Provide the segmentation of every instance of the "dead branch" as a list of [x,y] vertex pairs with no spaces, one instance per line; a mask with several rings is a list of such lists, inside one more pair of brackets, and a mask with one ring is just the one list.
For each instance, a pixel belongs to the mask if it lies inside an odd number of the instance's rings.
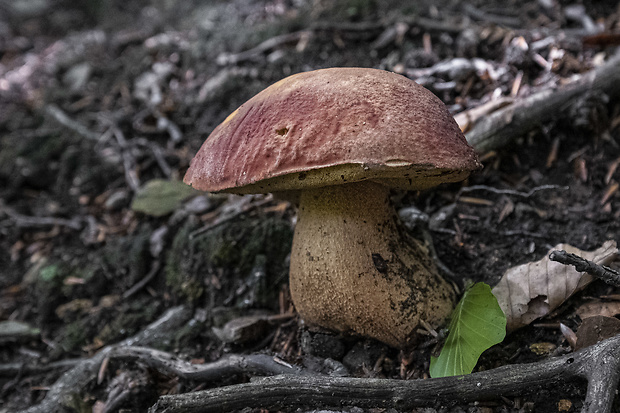
[[120,148],[125,175],[125,179],[129,187],[135,192],[140,188],[140,181],[136,169],[136,161],[129,149],[127,141],[122,131],[117,126],[113,125],[111,128],[111,132],[114,136]]
[[596,277],[611,285],[620,286],[620,273],[608,267],[598,264],[562,250],[554,251],[548,256],[550,260],[559,262],[566,265],[573,265],[578,272],[584,272]]
[[76,133],[89,140],[93,140],[96,141],[100,139],[100,135],[90,130],[85,126],[78,122],[72,119],[61,109],[57,105],[53,104],[49,104],[44,107],[44,111],[47,115],[51,116],[54,121],[68,129]]
[[124,340],[120,343],[113,346],[106,346],[92,357],[81,361],[74,367],[62,375],[51,387],[43,401],[37,405],[31,407],[21,413],[43,413],[61,411],[65,401],[70,400],[74,394],[82,392],[89,384],[96,380],[101,365],[111,351],[119,346],[146,345],[164,341],[178,328],[186,323],[191,318],[191,312],[187,307],[179,306],[169,310],[153,323],[146,327],[146,329],[134,336]]
[[466,134],[468,142],[481,154],[504,146],[513,139],[523,135],[537,126],[554,118],[563,113],[575,102],[576,98],[587,93],[598,94],[606,94],[611,97],[620,94],[620,53],[616,53],[603,65],[583,75],[577,80],[565,86],[553,90],[549,89],[539,92],[505,107],[481,119]]
[[122,294],[123,299],[128,299],[139,291],[141,291],[157,274],[161,268],[161,264],[159,260],[155,260],[152,265],[148,273],[138,282]]
[[76,366],[85,359],[66,359],[65,360],[61,360],[52,363],[46,364],[12,363],[0,364],[0,376],[7,377],[21,375],[28,375],[39,374],[56,370],[65,371]]
[[500,189],[492,187],[485,185],[473,185],[468,187],[464,187],[460,189],[456,197],[458,200],[463,192],[464,193],[473,192],[479,190],[484,190],[492,193],[504,195],[508,195],[515,196],[523,198],[530,198],[535,194],[540,191],[553,190],[561,190],[565,191],[569,189],[568,187],[555,185],[543,185],[533,188],[527,192],[523,192],[509,189]]
[[117,347],[108,353],[109,359],[142,363],[162,373],[169,375],[174,375],[186,380],[192,380],[202,382],[211,382],[220,380],[224,377],[228,377],[238,374],[271,375],[314,375],[318,374],[310,370],[291,365],[266,354],[232,355],[214,362],[203,364],[193,364],[178,358],[169,353],[149,348],[132,346],[133,347]]
[[148,412],[153,413],[171,413],[180,412],[189,413],[226,412],[249,407],[289,408],[327,406],[356,406],[364,408],[393,408],[403,411],[422,406],[448,405],[497,398],[503,395],[512,395],[538,391],[542,388],[555,386],[564,381],[576,378],[582,378],[588,380],[588,390],[582,413],[610,413],[620,374],[620,335],[577,352],[536,363],[507,366],[463,376],[408,381],[404,380],[287,375],[258,379],[249,383],[234,385],[185,394],[163,396]]
[[23,215],[15,211],[14,209],[7,206],[0,202],[0,212],[5,213],[16,226],[22,228],[36,228],[60,226],[76,230],[80,230],[83,226],[83,219],[77,217],[72,219],[68,219],[55,217],[43,217]]

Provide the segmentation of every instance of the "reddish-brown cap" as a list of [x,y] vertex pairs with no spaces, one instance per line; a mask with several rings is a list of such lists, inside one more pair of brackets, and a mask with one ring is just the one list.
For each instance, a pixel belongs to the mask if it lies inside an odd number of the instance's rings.
[[480,166],[475,150],[468,145],[464,136],[444,104],[432,93],[404,76],[382,70],[362,68],[333,68],[301,73],[282,79],[253,97],[225,119],[210,135],[192,161],[183,181],[200,190],[242,193],[258,193],[294,190],[368,180],[406,189],[423,189],[442,183],[462,180]]

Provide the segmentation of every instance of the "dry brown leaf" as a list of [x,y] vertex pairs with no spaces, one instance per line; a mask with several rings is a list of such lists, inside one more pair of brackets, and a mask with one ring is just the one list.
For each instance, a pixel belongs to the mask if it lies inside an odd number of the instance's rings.
[[598,316],[602,316],[613,317],[620,314],[620,301],[612,301],[608,302],[596,300],[592,300],[585,303],[579,306],[576,310],[576,312],[582,320],[591,317]]
[[608,317],[600,315],[584,319],[576,334],[577,336],[577,341],[575,351],[595,344],[605,339],[613,337],[620,332],[620,320],[614,317]]
[[507,317],[507,331],[509,332],[524,326],[554,310],[573,294],[583,288],[594,279],[589,274],[578,272],[573,267],[549,260],[548,256],[551,251],[558,250],[564,250],[596,263],[604,265],[608,264],[616,258],[618,251],[615,241],[610,240],[604,243],[602,247],[592,252],[585,252],[567,244],[560,244],[551,249],[543,259],[518,266],[508,269],[493,290],[494,294]]

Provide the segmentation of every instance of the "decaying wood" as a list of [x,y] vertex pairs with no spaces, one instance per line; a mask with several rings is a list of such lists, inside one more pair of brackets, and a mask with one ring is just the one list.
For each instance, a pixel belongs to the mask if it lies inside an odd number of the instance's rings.
[[259,379],[252,382],[179,395],[164,396],[150,409],[149,413],[199,413],[226,412],[249,407],[287,408],[329,406],[356,406],[366,408],[392,408],[404,411],[423,406],[448,405],[479,400],[496,399],[501,396],[522,394],[556,386],[563,382],[577,378],[587,379],[588,389],[582,413],[605,413],[611,411],[620,373],[620,335],[577,352],[536,363],[504,366],[494,369],[462,376],[410,381],[403,380],[284,375]]
[[468,142],[481,154],[504,146],[517,137],[522,136],[529,131],[542,124],[560,116],[580,97],[587,94],[605,94],[611,97],[620,94],[620,53],[616,53],[603,65],[583,75],[577,80],[557,89],[541,91],[505,107],[479,120],[466,134]]

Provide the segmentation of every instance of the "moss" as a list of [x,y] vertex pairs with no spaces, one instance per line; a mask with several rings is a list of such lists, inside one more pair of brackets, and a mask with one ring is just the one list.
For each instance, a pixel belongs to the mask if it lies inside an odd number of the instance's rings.
[[99,332],[94,339],[95,342],[100,342],[105,344],[119,341],[119,340],[132,335],[143,329],[144,327],[155,319],[159,312],[161,307],[160,302],[151,300],[150,297],[144,296],[128,303],[121,305],[115,313],[114,318],[99,329]]
[[84,320],[79,320],[74,322],[67,325],[61,333],[62,337],[59,341],[60,348],[65,352],[71,352],[79,349],[86,344],[87,334],[88,329],[85,328],[85,324]]
[[103,264],[115,280],[116,285],[122,290],[126,290],[144,277],[149,268],[149,262],[152,258],[149,251],[149,242],[152,229],[148,224],[144,224],[139,227],[138,232],[123,237],[111,238],[104,250],[103,255]]
[[11,185],[17,187],[20,183],[24,182],[33,187],[44,188],[53,183],[62,153],[67,143],[67,139],[57,134],[47,134],[42,132],[25,137],[16,133],[0,140],[0,178],[6,178]]
[[[246,301],[246,305],[262,307],[272,307],[279,291],[276,286],[286,279],[288,268],[285,263],[291,247],[293,231],[288,223],[276,218],[265,219],[242,219],[214,229],[194,239],[189,239],[189,235],[197,226],[193,224],[187,224],[177,232],[167,256],[165,270],[166,282],[174,296],[194,302],[205,292],[204,280],[208,278],[208,274],[222,274],[219,278],[223,288],[229,288],[232,294],[239,284],[233,281],[244,278],[243,283],[252,291],[253,297],[248,301],[247,295],[239,301]],[[227,294],[217,294],[223,297]]]
[[170,292],[176,297],[194,303],[204,292],[204,288],[200,279],[196,274],[195,268],[204,266],[204,260],[200,257],[193,258],[194,241],[190,240],[190,234],[197,226],[189,220],[176,234],[173,240],[171,248],[168,252],[164,271],[166,280],[166,285],[170,288]]

